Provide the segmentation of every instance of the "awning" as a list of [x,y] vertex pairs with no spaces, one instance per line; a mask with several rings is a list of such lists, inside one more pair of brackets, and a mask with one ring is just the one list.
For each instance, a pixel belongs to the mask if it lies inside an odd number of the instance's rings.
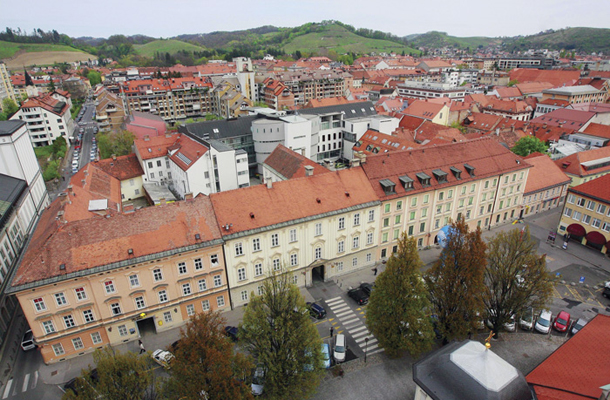
[[582,225],[578,224],[572,224],[568,226],[567,231],[570,235],[578,236],[582,236],[581,237],[586,235],[586,231],[584,227]]
[[591,231],[586,235],[586,239],[589,243],[596,244],[601,246],[605,245],[607,241],[605,237],[600,233],[595,231]]

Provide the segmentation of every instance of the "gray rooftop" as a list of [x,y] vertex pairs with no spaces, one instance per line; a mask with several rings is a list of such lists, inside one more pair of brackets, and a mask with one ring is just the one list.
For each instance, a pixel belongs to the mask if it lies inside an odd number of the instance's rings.
[[352,103],[337,105],[312,108],[298,110],[298,114],[308,114],[319,115],[344,113],[346,119],[357,118],[368,116],[377,115],[373,102],[367,101],[365,102]]
[[251,135],[251,129],[252,121],[261,117],[257,115],[229,119],[199,122],[185,125],[178,128],[179,133],[189,134],[206,139],[214,139],[219,140],[227,138],[247,135]]
[[25,125],[25,122],[21,120],[9,120],[7,121],[0,121],[0,136],[12,135],[15,132],[22,126]]
[[27,187],[27,183],[23,180],[6,175],[0,173],[0,230],[2,230],[11,213],[12,207],[18,202],[20,197]]

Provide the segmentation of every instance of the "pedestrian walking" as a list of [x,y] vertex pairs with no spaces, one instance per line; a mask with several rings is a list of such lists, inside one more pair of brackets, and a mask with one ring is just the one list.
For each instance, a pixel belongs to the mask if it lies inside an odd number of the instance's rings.
[[376,276],[378,271],[377,267],[375,267],[373,268],[374,276]]
[[145,353],[146,351],[142,341],[140,340],[139,339],[139,344],[140,350],[139,354]]
[[330,335],[331,339],[333,337],[334,329],[331,325],[330,330]]

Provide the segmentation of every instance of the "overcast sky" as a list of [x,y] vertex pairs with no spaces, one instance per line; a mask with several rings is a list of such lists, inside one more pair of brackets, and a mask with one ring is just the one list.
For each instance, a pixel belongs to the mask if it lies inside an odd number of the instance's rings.
[[31,0],[12,1],[0,0],[0,30],[6,27],[17,28],[31,32],[35,27],[47,31],[53,29],[73,37],[86,36],[107,37],[113,34],[133,35],[138,34],[165,38],[182,34],[205,33],[216,31],[233,31],[268,25],[280,27],[294,27],[307,23],[333,19],[361,28],[367,28],[392,33],[399,36],[436,30],[455,36],[510,36],[534,34],[543,30],[570,27],[593,27],[610,28],[610,0],[515,0],[511,1],[451,0],[385,0],[381,1],[359,0],[236,0],[229,1],[209,0],[62,0],[53,1]]

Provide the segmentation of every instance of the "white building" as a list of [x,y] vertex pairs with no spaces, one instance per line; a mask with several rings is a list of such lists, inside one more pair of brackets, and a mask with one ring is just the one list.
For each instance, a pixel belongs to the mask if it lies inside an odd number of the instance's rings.
[[69,94],[62,94],[56,91],[50,94],[44,94],[30,98],[22,104],[21,109],[10,119],[15,120],[22,120],[26,122],[26,127],[29,133],[33,146],[35,147],[51,145],[55,139],[61,136],[68,142],[70,136],[74,129],[74,122],[70,113],[71,103]]

